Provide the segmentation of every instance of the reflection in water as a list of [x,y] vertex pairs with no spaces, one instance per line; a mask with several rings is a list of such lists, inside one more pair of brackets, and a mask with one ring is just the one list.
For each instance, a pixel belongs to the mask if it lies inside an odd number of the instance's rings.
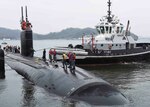
[[76,103],[78,103],[72,100],[65,100],[65,98],[62,102],[62,107],[76,107]]
[[22,107],[35,107],[36,105],[36,100],[34,96],[35,90],[34,86],[28,81],[24,79],[23,82],[23,91],[22,92],[23,96],[23,100],[22,103],[23,101]]
[[2,92],[5,91],[7,84],[6,86],[6,81],[5,80],[1,80],[0,78],[0,96]]
[[118,88],[124,89],[129,88],[130,90],[130,86],[133,84],[135,84],[139,82],[148,81],[150,80],[150,74],[149,70],[150,68],[150,64],[146,63],[128,63],[124,64],[117,64],[98,66],[82,67],[82,68],[87,70],[94,74],[97,77],[99,77],[105,80],[114,85]]

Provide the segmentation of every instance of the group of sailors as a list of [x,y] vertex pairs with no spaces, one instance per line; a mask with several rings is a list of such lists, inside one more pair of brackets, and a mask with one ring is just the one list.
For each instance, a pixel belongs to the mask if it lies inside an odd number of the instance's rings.
[[75,74],[75,63],[76,57],[75,53],[69,52],[68,54],[64,53],[62,55],[62,62],[64,70],[67,71],[67,65],[69,65],[68,68],[70,68],[71,73]]
[[[67,68],[69,68],[72,74],[75,74],[75,63],[76,57],[75,53],[70,52],[67,54],[68,53],[63,53],[62,56],[62,64],[65,71],[67,71]],[[57,63],[57,59],[56,54],[57,54],[55,49],[53,48],[52,47],[49,51],[49,62],[52,64]],[[43,49],[43,54],[42,58],[45,63],[46,61],[46,49]]]
[[9,45],[11,46],[8,45],[4,47],[3,46],[3,50],[6,52],[19,53],[20,53],[20,47],[18,46],[13,46]]
[[21,25],[21,29],[24,30],[31,30],[32,26],[32,25],[28,20],[27,22],[24,20],[22,20]]
[[[50,63],[55,62],[57,62],[56,55],[56,50],[52,48],[52,49],[49,50],[49,61]],[[43,61],[46,61],[46,49],[43,49],[43,56],[42,57]]]
[[54,61],[57,62],[56,55],[56,50],[52,48],[52,49],[49,50],[49,58],[50,62]]

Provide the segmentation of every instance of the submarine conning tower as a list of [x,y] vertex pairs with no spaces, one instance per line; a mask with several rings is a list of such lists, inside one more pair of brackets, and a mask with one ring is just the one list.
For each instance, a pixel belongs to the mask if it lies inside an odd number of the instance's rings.
[[33,46],[33,37],[32,28],[31,30],[32,26],[28,19],[27,6],[25,8],[26,12],[25,10],[26,16],[25,21],[24,18],[23,11],[23,7],[21,7],[21,16],[22,14],[21,23],[21,30],[22,28],[20,39],[21,37],[21,54],[22,56],[33,57],[33,51],[34,53]]

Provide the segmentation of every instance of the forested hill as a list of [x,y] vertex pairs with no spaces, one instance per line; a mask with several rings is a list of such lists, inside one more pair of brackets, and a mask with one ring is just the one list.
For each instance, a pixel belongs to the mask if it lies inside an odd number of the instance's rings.
[[34,38],[37,39],[70,39],[77,38],[75,39],[80,38],[81,38],[83,34],[89,35],[92,34],[96,34],[97,33],[95,29],[89,28],[82,29],[78,28],[68,28],[66,29],[65,29],[59,32],[52,32],[46,35],[41,35],[43,36],[37,35],[35,35]]
[[[81,38],[83,34],[88,35],[95,34],[93,35],[97,34],[97,33],[96,29],[90,28],[86,28],[82,29],[78,28],[69,28],[65,29],[59,32],[50,32],[49,34],[43,35],[35,33],[33,34],[33,38],[36,40],[51,39],[74,39]],[[14,30],[5,28],[1,28],[0,26],[0,39],[6,38],[13,39],[20,39],[20,32],[22,31],[18,30]],[[137,36],[133,34],[131,34],[134,36]]]
[[18,30],[14,30],[0,27],[0,39],[7,38],[13,39],[17,39],[21,37],[18,36],[20,35],[20,31]]
[[[90,34],[94,33],[92,34],[96,33],[95,34],[97,33],[95,29],[89,28],[82,29],[76,28],[68,28],[66,29],[65,29],[59,32],[52,32],[48,34],[44,35],[35,33],[34,34],[33,38],[37,40],[48,39],[68,39],[77,38],[81,38],[83,34]],[[0,39],[6,38],[15,39],[20,39],[20,32],[22,31],[18,30],[14,30],[5,28],[1,28],[0,26]]]

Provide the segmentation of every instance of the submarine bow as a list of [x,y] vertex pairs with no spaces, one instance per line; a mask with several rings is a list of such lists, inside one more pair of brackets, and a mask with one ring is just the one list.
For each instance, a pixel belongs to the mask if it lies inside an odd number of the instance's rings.
[[49,92],[54,93],[60,96],[69,98],[81,101],[84,101],[91,104],[98,105],[121,105],[127,103],[127,100],[124,95],[114,88],[107,82],[101,79],[102,78],[97,78],[89,74],[84,70],[78,67],[76,67],[76,75],[74,75],[70,73],[66,73],[62,67],[61,68],[61,63],[58,62],[58,67],[53,66],[51,65],[47,66],[43,61],[35,62],[35,58],[23,57],[19,55],[8,54],[6,58],[6,63],[13,69],[17,71],[17,72],[28,80],[39,86],[44,88],[45,89]]

